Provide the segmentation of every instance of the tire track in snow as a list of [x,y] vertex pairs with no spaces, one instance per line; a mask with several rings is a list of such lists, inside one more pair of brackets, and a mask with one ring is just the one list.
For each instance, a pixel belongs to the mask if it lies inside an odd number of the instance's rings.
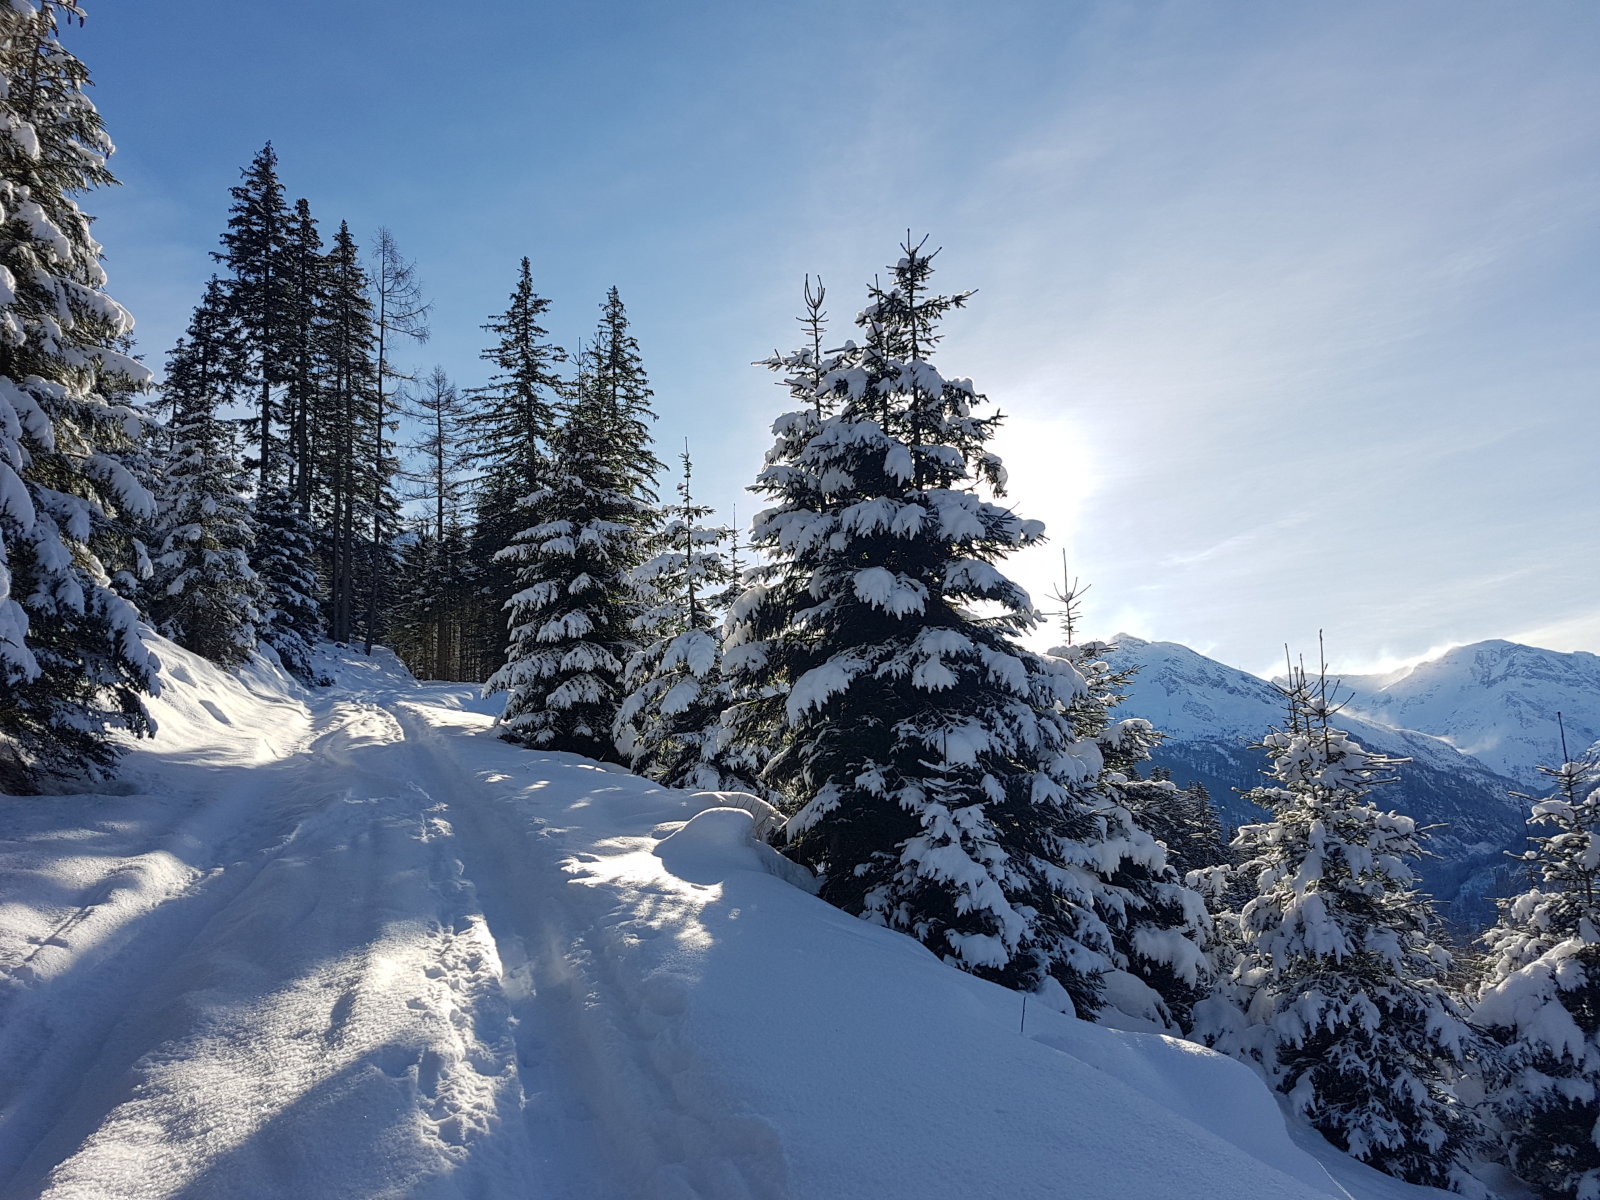
[[[218,870],[147,916],[120,951],[63,984],[101,1009],[82,1031],[48,1025],[48,1058],[37,1053],[6,1119],[0,1163],[15,1164],[31,1149],[4,1195],[103,1196],[397,1195],[492,1196],[529,1182],[528,1157],[516,1142],[495,1136],[503,1126],[517,1131],[521,1097],[509,1011],[499,988],[499,965],[451,851],[452,839],[431,798],[380,765],[403,732],[376,707],[342,705],[290,769],[275,803],[294,826],[279,842]],[[41,1004],[63,998],[53,989],[33,998]],[[356,1123],[330,1142],[325,1129]],[[68,1007],[76,1025],[84,1005]]]
[[[413,753],[424,750],[434,791],[463,798],[450,808],[467,866],[507,960],[527,960],[527,990],[514,1001],[526,1062],[544,1060],[547,1083],[557,1086],[556,1104],[583,1097],[599,1163],[604,1160],[610,1181],[594,1194],[654,1200],[780,1200],[788,1195],[788,1169],[780,1137],[767,1120],[739,1109],[722,1096],[716,1074],[683,1031],[690,998],[685,982],[658,972],[640,975],[632,949],[660,930],[626,898],[605,909],[602,891],[576,884],[554,842],[524,808],[485,788],[455,757],[455,746],[418,711],[415,696],[399,699],[395,707]],[[537,1115],[536,1096],[530,1095],[530,1114]]]
[[683,1034],[689,997],[681,981],[641,973],[632,949],[653,930],[625,900],[573,887],[558,840],[542,838],[523,796],[487,786],[455,758],[460,745],[409,705],[425,694],[375,689],[319,707],[312,735],[283,761],[214,775],[222,790],[200,818],[241,822],[190,886],[153,898],[81,953],[81,932],[112,914],[85,915],[48,954],[49,982],[20,994],[34,1027],[7,1023],[13,1049],[32,1052],[0,1124],[0,1194],[9,1197],[230,1200],[255,1196],[468,1198],[777,1200],[786,1194],[787,1168],[776,1132],[721,1097],[715,1073]]

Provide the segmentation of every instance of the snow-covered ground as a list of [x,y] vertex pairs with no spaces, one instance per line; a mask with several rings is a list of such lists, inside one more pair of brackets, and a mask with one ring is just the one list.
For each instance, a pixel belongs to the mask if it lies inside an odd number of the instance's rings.
[[416,1197],[909,1198],[1048,1197],[1398,1200],[1440,1195],[1378,1176],[1283,1122],[1274,1099],[1246,1068],[1180,1041],[1086,1024],[1033,1005],[1023,1017],[1018,996],[945,967],[913,941],[849,918],[812,897],[795,871],[750,837],[751,815],[567,755],[530,753],[498,741],[472,687],[416,683],[390,658],[326,658],[336,686],[309,694],[260,661],[231,676],[162,643],[168,688],[154,706],[162,734],[129,755],[118,794],[0,800],[0,1196],[76,1198]]

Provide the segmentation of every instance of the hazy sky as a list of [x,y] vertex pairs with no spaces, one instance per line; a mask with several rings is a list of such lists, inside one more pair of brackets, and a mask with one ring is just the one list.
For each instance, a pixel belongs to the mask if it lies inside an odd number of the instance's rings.
[[908,227],[943,247],[937,284],[980,292],[949,324],[938,362],[947,374],[967,375],[1011,417],[1002,442],[1018,511],[1047,521],[1053,545],[1010,564],[1041,602],[1059,573],[1062,548],[1085,581],[1090,629],[1177,640],[1246,669],[1271,670],[1285,641],[1308,648],[1323,627],[1337,669],[1375,669],[1457,642],[1499,637],[1600,652],[1600,8],[1592,0],[1116,3],[814,2],[421,4],[406,0],[276,0],[270,5],[151,0],[98,4],[70,41],[92,70],[125,187],[89,197],[117,297],[135,313],[146,354],[162,359],[199,296],[238,172],[270,137],[291,197],[305,195],[328,232],[344,217],[364,243],[384,224],[419,267],[436,307],[433,340],[412,356],[470,386],[484,381],[482,321],[504,308],[520,256],[529,255],[559,342],[588,336],[607,286],[620,287],[656,389],[662,457],[690,438],[705,499],[748,518],[760,502],[740,490],[754,477],[785,395],[752,360],[795,341],[803,274],[821,273],[838,337]]

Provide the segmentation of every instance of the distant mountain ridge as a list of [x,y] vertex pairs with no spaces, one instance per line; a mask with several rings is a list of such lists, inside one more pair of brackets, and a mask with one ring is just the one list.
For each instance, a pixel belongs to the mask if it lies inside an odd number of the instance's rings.
[[[1522,849],[1528,807],[1511,792],[1542,790],[1537,764],[1556,765],[1555,712],[1562,712],[1574,758],[1600,737],[1600,655],[1548,651],[1501,641],[1460,647],[1402,672],[1345,679],[1339,693],[1353,696],[1337,722],[1370,749],[1413,760],[1399,770],[1400,782],[1381,790],[1379,802],[1436,828],[1430,847],[1440,857],[1423,865],[1424,881],[1449,919],[1461,925],[1485,924],[1494,914],[1489,900],[1511,882],[1506,851]],[[1283,702],[1270,682],[1174,643],[1117,635],[1109,660],[1118,668],[1137,668],[1119,715],[1145,717],[1169,738],[1154,757],[1181,783],[1203,781],[1229,824],[1261,820],[1265,813],[1244,801],[1238,792],[1261,783],[1265,756],[1249,746],[1284,720]]]
[[1383,724],[1420,730],[1439,736],[1496,771],[1536,790],[1542,786],[1537,766],[1560,766],[1561,754],[1556,715],[1559,711],[1565,726],[1568,754],[1575,759],[1600,739],[1600,656],[1585,652],[1563,653],[1496,640],[1453,648],[1438,657],[1390,675],[1345,677],[1342,684],[1353,695],[1348,708]]

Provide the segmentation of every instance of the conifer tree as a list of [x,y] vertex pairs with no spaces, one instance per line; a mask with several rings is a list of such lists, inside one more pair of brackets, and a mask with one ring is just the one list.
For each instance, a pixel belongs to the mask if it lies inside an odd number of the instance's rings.
[[[105,377],[102,382],[102,396],[109,407],[126,415],[122,431],[127,439],[119,449],[116,458],[142,491],[152,497],[151,509],[125,509],[116,521],[108,525],[101,558],[110,568],[112,590],[135,605],[141,616],[148,617],[147,590],[153,570],[149,550],[156,539],[154,501],[162,474],[163,456],[171,445],[157,414],[161,406],[147,374],[136,378],[125,375]],[[113,349],[147,370],[131,332],[113,340]]]
[[[1094,741],[1100,760],[1096,781],[1094,856],[1090,862],[1100,881],[1094,895],[1099,934],[1110,947],[1101,977],[1112,986],[1112,1002],[1126,1013],[1173,1032],[1188,1026],[1192,1005],[1203,997],[1214,971],[1207,953],[1212,933],[1203,898],[1187,887],[1162,832],[1176,839],[1180,832],[1169,813],[1176,792],[1170,782],[1142,779],[1139,769],[1163,738],[1146,719],[1116,717],[1134,670],[1115,670],[1106,659],[1114,647],[1098,641],[1078,640],[1082,601],[1090,587],[1073,578],[1063,552],[1063,584],[1052,596],[1062,607],[1056,613],[1066,642],[1049,653],[1071,664],[1084,681],[1084,690],[1069,710],[1075,732]],[[1157,828],[1139,819],[1140,813],[1158,815]]]
[[313,449],[313,437],[323,432],[322,402],[324,345],[320,329],[329,301],[329,268],[320,233],[306,199],[298,199],[288,229],[284,268],[287,311],[283,322],[285,339],[283,373],[286,381],[283,396],[287,466],[286,494],[294,501],[306,525],[324,483],[318,474],[319,456]]
[[1210,1005],[1199,1033],[1218,1048],[1259,1065],[1276,1087],[1334,1144],[1380,1170],[1415,1183],[1444,1187],[1460,1179],[1461,1161],[1477,1141],[1476,1123],[1451,1092],[1451,1080],[1477,1051],[1478,1041],[1441,981],[1452,960],[1435,936],[1437,920],[1426,897],[1418,894],[1411,862],[1422,856],[1422,834],[1410,818],[1378,809],[1369,798],[1374,788],[1392,781],[1398,761],[1366,750],[1334,725],[1325,669],[1314,679],[1296,669],[1282,690],[1288,705],[1287,725],[1264,738],[1274,782],[1245,795],[1274,814],[1271,822],[1241,827],[1234,843],[1244,861],[1230,872],[1256,881],[1255,894],[1234,918],[1236,961],[1223,989],[1243,1017],[1232,1017],[1228,1005]]
[[132,318],[106,294],[99,247],[72,196],[114,182],[105,164],[112,147],[86,91],[87,71],[57,40],[59,20],[82,18],[75,3],[48,1],[0,6],[0,437],[0,790],[24,791],[44,772],[105,768],[117,755],[109,728],[149,729],[140,696],[155,689],[157,664],[140,639],[137,611],[111,587],[110,574],[129,545],[123,521],[152,511],[152,499],[122,461],[143,419],[118,398],[148,380],[146,369],[118,346],[131,330]]
[[488,385],[468,393],[476,407],[467,420],[478,478],[472,560],[481,578],[488,615],[484,655],[496,668],[504,661],[506,642],[503,609],[516,588],[517,571],[511,559],[498,557],[530,522],[521,502],[544,485],[543,469],[555,431],[565,385],[557,373],[567,354],[548,340],[548,333],[541,323],[551,303],[533,290],[530,261],[523,257],[517,284],[505,312],[482,327],[497,340],[479,356],[497,368]]
[[500,723],[501,737],[538,749],[567,751],[602,760],[619,761],[612,731],[622,699],[622,670],[636,648],[630,571],[637,565],[641,530],[650,513],[621,476],[607,396],[586,376],[579,376],[575,398],[555,438],[542,485],[524,499],[523,507],[537,522],[522,531],[500,557],[516,566],[519,591],[510,600],[511,643],[507,661],[487,682],[485,691],[509,693]]
[[347,224],[342,223],[327,257],[327,298],[318,332],[322,375],[319,426],[315,440],[319,476],[325,481],[320,522],[323,527],[329,600],[327,616],[329,637],[348,643],[364,630],[359,594],[371,554],[390,558],[389,533],[398,526],[398,507],[389,484],[395,464],[387,455],[374,452],[384,444],[380,423],[375,352],[376,337],[366,274]]
[[152,616],[163,633],[189,649],[225,667],[244,660],[257,643],[261,587],[248,559],[255,540],[254,522],[245,496],[246,482],[231,427],[218,418],[217,410],[234,401],[243,381],[242,348],[225,310],[226,298],[215,277],[169,360],[164,390],[172,410],[172,446],[163,470],[158,555],[151,584]]
[[1559,768],[1540,768],[1555,784],[1551,794],[1532,803],[1530,846],[1521,856],[1533,876],[1532,888],[1500,903],[1499,922],[1483,938],[1489,952],[1489,964],[1472,1017],[1504,1049],[1504,1071],[1489,1095],[1513,1169],[1546,1196],[1581,1200],[1600,1195],[1600,1152],[1593,1133],[1600,1123],[1600,766],[1593,762],[1566,762]]
[[467,532],[461,515],[470,490],[464,471],[470,455],[463,445],[469,406],[440,366],[435,367],[411,398],[410,414],[420,430],[411,448],[421,461],[411,475],[416,486],[409,498],[421,501],[428,516],[422,523],[401,575],[409,582],[399,607],[413,650],[407,662],[439,679],[463,679],[463,638],[469,623],[476,577],[467,560]]
[[398,548],[398,585],[396,598],[387,622],[389,644],[418,678],[449,678],[446,672],[439,670],[439,623],[443,607],[438,598],[438,581],[433,577],[439,555],[436,540],[425,523],[416,523],[403,538]]
[[269,141],[242,173],[242,182],[229,190],[233,200],[226,231],[222,236],[223,250],[212,255],[228,266],[229,313],[242,330],[256,396],[255,433],[259,449],[259,478],[263,493],[278,483],[283,464],[277,450],[275,390],[291,379],[287,372],[294,359],[290,254],[290,237],[294,225],[277,172],[277,156]]
[[650,406],[651,392],[636,339],[630,331],[628,318],[616,286],[612,286],[602,304],[599,325],[585,355],[586,376],[609,426],[617,474],[640,502],[648,506],[656,503],[654,481],[663,465],[653,452],[650,428],[655,416]]
[[1147,778],[1130,775],[1120,789],[1123,800],[1139,827],[1148,831],[1165,846],[1167,861],[1181,879],[1190,872],[1224,865],[1231,862],[1219,817],[1203,784],[1198,782],[1181,789],[1163,768],[1153,767]]
[[995,568],[997,559],[1042,539],[1042,527],[981,494],[1003,495],[1005,472],[987,445],[999,420],[967,380],[946,377],[931,363],[939,320],[968,299],[928,292],[932,255],[908,240],[887,286],[874,286],[858,322],[865,339],[819,361],[817,347],[768,360],[803,406],[775,422],[776,443],[755,488],[774,500],[756,519],[751,542],[767,556],[734,609],[725,665],[742,691],[727,719],[739,743],[767,758],[761,781],[786,799],[791,853],[821,872],[823,897],[864,918],[911,934],[955,965],[1018,988],[1041,990],[1089,1015],[1101,1004],[1101,977],[1114,961],[1105,882],[1098,866],[1107,831],[1097,795],[1098,752],[1074,727],[1070,711],[1086,694],[1086,680],[1068,663],[1031,654],[1016,639],[1041,620],[1024,593]]
[[284,490],[277,489],[255,498],[256,547],[254,567],[262,588],[260,641],[272,646],[285,670],[307,682],[313,682],[312,647],[323,632],[323,615],[319,597],[322,590],[317,574],[317,542],[315,530],[295,500]]
[[1051,651],[1071,662],[1087,684],[1082,697],[1069,708],[1076,732],[1094,740],[1102,761],[1097,781],[1099,827],[1094,840],[1101,883],[1095,903],[1111,939],[1116,1002],[1126,1012],[1174,1031],[1188,1027],[1192,1006],[1204,997],[1213,973],[1207,954],[1212,932],[1203,897],[1188,887],[1167,846],[1138,814],[1154,814],[1181,846],[1189,833],[1172,820],[1168,808],[1180,794],[1173,786],[1141,779],[1139,769],[1162,738],[1146,719],[1116,717],[1134,671],[1113,669],[1106,659],[1113,646],[1090,640]]
[[693,502],[691,457],[685,447],[677,504],[666,507],[655,541],[658,552],[633,572],[632,579],[641,592],[643,608],[634,625],[643,644],[628,662],[625,683],[630,690],[618,717],[617,744],[635,771],[672,787],[711,790],[748,790],[752,785],[726,762],[719,746],[720,717],[730,700],[722,675],[720,626],[736,583],[733,569],[721,548],[733,538],[732,529],[705,525],[713,509]]
[[287,224],[277,287],[271,294],[284,306],[278,314],[260,323],[282,333],[278,374],[284,381],[281,400],[284,429],[281,456],[284,468],[278,480],[256,494],[254,509],[256,540],[252,563],[263,589],[261,640],[273,648],[285,669],[303,680],[312,682],[311,649],[325,629],[318,569],[318,537],[312,513],[326,513],[330,481],[321,472],[331,461],[322,448],[331,433],[326,409],[330,340],[326,334],[330,300],[330,264],[307,200],[299,199]]

